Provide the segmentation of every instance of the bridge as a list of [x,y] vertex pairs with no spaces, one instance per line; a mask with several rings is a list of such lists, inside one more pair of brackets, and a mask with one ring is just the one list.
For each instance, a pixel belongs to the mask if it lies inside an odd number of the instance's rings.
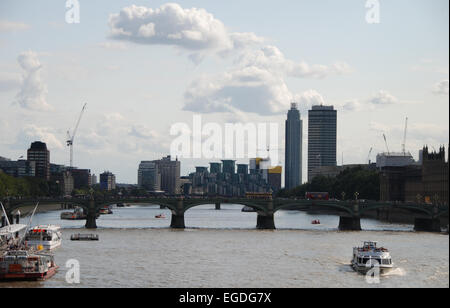
[[440,218],[448,215],[448,205],[434,205],[414,203],[375,202],[369,201],[362,202],[357,200],[341,201],[325,201],[282,199],[257,199],[235,198],[182,198],[178,197],[168,198],[156,198],[124,197],[96,199],[91,195],[83,198],[75,198],[37,199],[33,198],[27,199],[19,199],[7,198],[3,203],[8,216],[11,217],[16,210],[26,206],[34,205],[38,202],[43,205],[58,204],[77,206],[83,208],[87,218],[85,227],[90,229],[97,228],[96,220],[99,210],[103,207],[120,203],[127,204],[146,204],[159,205],[170,209],[172,214],[170,228],[185,229],[184,213],[190,209],[202,205],[214,204],[218,210],[221,204],[237,204],[250,207],[257,213],[256,228],[270,230],[275,228],[274,215],[277,211],[285,209],[322,209],[331,210],[340,216],[339,229],[343,231],[361,230],[360,217],[366,212],[376,210],[401,209],[409,211],[416,218],[414,227],[416,231],[440,232]]

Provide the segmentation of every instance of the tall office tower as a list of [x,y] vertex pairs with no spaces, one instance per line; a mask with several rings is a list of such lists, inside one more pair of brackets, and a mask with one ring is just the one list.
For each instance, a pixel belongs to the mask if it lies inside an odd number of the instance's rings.
[[180,161],[177,159],[174,161],[171,160],[171,156],[167,156],[167,157],[154,161],[157,164],[159,172],[161,175],[161,190],[165,191],[168,195],[176,195],[180,194],[181,190],[180,173]]
[[303,132],[302,125],[303,125],[298,108],[296,103],[292,103],[291,108],[288,112],[285,127],[285,189],[292,189],[302,184],[302,148],[303,138],[302,134]]
[[328,166],[337,166],[336,156],[337,122],[337,112],[333,106],[321,106],[313,106],[308,115],[308,180],[310,182],[318,174],[321,167]]
[[31,162],[35,162],[35,176],[46,180],[50,180],[50,153],[45,143],[37,141],[33,142],[27,152],[27,161]]
[[100,174],[100,188],[103,190],[108,190],[108,191],[116,189],[116,179],[115,175],[108,171],[103,172],[105,173]]
[[159,172],[158,166],[155,162],[149,161],[142,161],[139,166],[138,173],[138,187],[142,189],[153,191],[161,191],[161,175]]

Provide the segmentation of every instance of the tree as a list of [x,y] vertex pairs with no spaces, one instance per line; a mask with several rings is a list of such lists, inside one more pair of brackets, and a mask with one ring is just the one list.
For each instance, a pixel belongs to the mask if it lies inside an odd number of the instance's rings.
[[307,191],[308,192],[328,192],[331,198],[341,199],[342,193],[345,193],[346,199],[354,198],[355,191],[359,193],[359,199],[379,200],[380,188],[379,173],[375,170],[371,170],[361,167],[344,169],[338,176],[334,177],[318,176],[314,177],[311,183],[305,183],[291,190],[280,190],[277,196],[280,197],[291,197],[304,198]]

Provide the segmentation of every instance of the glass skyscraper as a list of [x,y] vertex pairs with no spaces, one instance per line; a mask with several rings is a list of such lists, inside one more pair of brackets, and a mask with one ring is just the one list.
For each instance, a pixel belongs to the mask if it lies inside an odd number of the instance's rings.
[[300,113],[295,103],[291,103],[291,108],[288,112],[285,128],[286,129],[285,134],[285,188],[290,189],[294,188],[302,184],[302,144],[303,140],[302,133],[303,132],[302,125],[302,121],[300,117]]
[[326,166],[337,166],[336,156],[337,122],[337,112],[333,106],[313,106],[311,111],[309,109],[308,118],[308,183],[318,174],[318,168]]

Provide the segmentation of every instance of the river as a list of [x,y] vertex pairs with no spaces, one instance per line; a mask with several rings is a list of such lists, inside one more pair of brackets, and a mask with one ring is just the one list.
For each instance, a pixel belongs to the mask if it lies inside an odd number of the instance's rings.
[[[59,219],[61,210],[35,214],[33,224],[57,224],[63,227],[63,245],[54,251],[57,263],[60,267],[57,274],[49,280],[40,282],[0,282],[0,287],[164,287],[176,288],[187,287],[197,288],[222,287],[226,288],[320,287],[449,287],[449,237],[443,234],[413,232],[411,225],[394,224],[368,219],[361,219],[362,232],[341,232],[337,230],[339,217],[327,215],[312,215],[297,211],[280,211],[275,214],[276,231],[255,231],[256,213],[241,213],[241,205],[222,205],[222,210],[216,211],[213,204],[190,209],[185,215],[186,230],[170,230],[170,211],[154,206],[134,206],[123,208],[113,208],[114,214],[101,216],[97,221],[98,230],[83,229],[84,221],[63,221]],[[379,283],[367,284],[365,276],[355,273],[349,266],[353,247],[365,240],[375,240],[390,250],[396,269],[389,274],[381,277]],[[80,267],[80,284],[70,284],[66,282],[67,267],[66,262],[72,259],[78,260]],[[69,241],[72,233],[94,233],[99,235],[100,241],[84,242]],[[312,219],[320,219],[322,225],[311,225]],[[166,219],[155,219],[159,213],[165,213]]]

